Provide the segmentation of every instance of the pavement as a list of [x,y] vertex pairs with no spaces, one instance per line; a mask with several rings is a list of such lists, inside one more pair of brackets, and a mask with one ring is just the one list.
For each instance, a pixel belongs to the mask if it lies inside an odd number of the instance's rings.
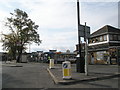
[[88,81],[86,82],[93,81],[108,79],[118,77],[120,77],[119,68],[120,66],[116,65],[88,65],[88,76],[85,75],[85,73],[80,73],[76,72],[76,64],[72,64],[71,67],[71,75],[72,79],[64,80],[63,78],[62,65],[60,64],[55,64],[55,65],[53,69],[47,68],[48,73],[49,73],[53,80],[55,84],[61,84],[65,85],[76,84],[82,82],[84,82]]
[[2,62],[2,66],[15,67],[21,67],[23,66],[18,64],[20,63],[17,63],[8,61],[6,62]]

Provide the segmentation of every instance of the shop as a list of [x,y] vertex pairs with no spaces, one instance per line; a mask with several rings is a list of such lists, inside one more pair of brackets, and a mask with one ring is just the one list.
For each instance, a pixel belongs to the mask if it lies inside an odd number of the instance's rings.
[[120,29],[107,25],[103,27],[96,31],[97,32],[92,33],[89,39],[89,58],[90,56],[89,60],[89,63],[92,64],[120,64]]

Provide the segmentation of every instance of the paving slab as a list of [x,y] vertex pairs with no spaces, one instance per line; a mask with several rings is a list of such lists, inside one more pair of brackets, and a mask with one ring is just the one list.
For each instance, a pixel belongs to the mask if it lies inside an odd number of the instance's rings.
[[[71,68],[71,73],[73,74],[71,75],[72,79],[66,80],[63,79],[63,76],[62,73],[64,73],[62,72],[62,69],[60,65],[55,67],[54,69],[49,69],[48,67],[47,70],[55,83],[55,84],[75,84],[75,83],[85,82],[85,81],[95,81],[95,80],[103,80],[103,79],[109,79],[109,78],[120,77],[120,73],[119,72],[117,72],[118,67],[117,66],[112,66],[113,67],[113,69],[115,69],[116,68],[116,70],[114,70],[114,72],[110,72],[110,70],[109,69],[111,69],[111,66],[107,66],[110,67],[110,68],[107,68],[109,70],[106,72],[106,68],[105,71],[102,72],[102,71],[99,72],[99,71],[95,71],[95,70],[92,72],[92,70],[90,70],[89,75],[87,76],[85,75],[85,73],[78,73],[75,70],[76,67],[74,66]],[[106,67],[106,66],[101,66],[100,65],[96,67],[99,67],[99,68],[102,67],[103,68]],[[92,66],[94,68],[94,66]],[[96,70],[97,70],[97,69]]]

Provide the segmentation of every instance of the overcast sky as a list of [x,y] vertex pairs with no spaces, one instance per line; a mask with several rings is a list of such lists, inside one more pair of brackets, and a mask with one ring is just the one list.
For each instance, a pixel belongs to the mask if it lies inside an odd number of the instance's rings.
[[[4,23],[3,22],[7,19],[5,18],[10,17],[10,12],[14,12],[14,10],[18,8],[28,13],[29,18],[33,20],[39,27],[38,33],[40,34],[40,39],[42,40],[42,44],[39,46],[38,46],[35,44],[31,44],[30,46],[30,50],[31,52],[36,51],[41,51],[41,50],[45,51],[49,51],[49,49],[55,49],[58,51],[65,51],[69,49],[70,51],[74,51],[75,50],[75,46],[78,42],[77,25],[77,0],[0,0],[0,34],[1,32],[5,33],[9,31],[4,27]],[[111,25],[115,27],[118,27],[118,1],[120,0],[81,0],[80,5],[80,20],[81,24],[84,24],[84,22],[87,22],[87,25],[90,26],[91,30],[91,33],[97,30],[105,25]],[[0,43],[0,51],[2,51],[2,47],[1,46],[2,44]]]

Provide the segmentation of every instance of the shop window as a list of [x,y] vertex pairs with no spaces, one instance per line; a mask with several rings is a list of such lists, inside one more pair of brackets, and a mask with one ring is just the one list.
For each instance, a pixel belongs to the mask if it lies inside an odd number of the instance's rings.
[[106,51],[100,51],[96,53],[97,55],[97,60],[104,60],[104,54],[106,54]]

